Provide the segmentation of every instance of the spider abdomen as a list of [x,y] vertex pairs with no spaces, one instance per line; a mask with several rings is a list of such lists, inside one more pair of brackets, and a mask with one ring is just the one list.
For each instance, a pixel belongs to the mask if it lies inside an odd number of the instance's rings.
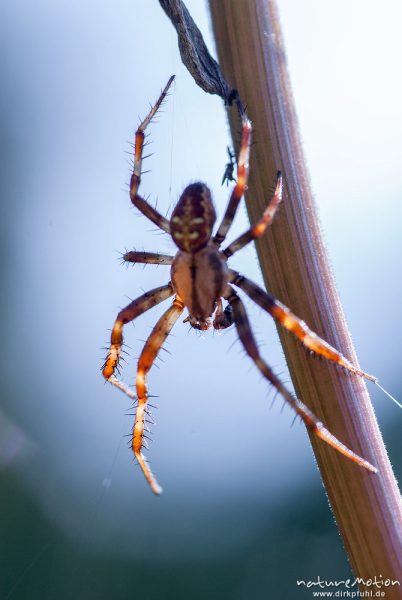
[[178,202],[173,211],[170,221],[170,232],[174,241],[180,250],[191,253],[196,252],[207,245],[212,233],[212,229],[216,219],[216,215],[209,188],[201,182],[197,182],[187,186],[180,197]]
[[218,299],[222,296],[229,279],[226,261],[219,250],[211,244],[195,253],[179,251],[174,258],[171,271],[171,280],[174,289],[189,311],[190,320],[195,323],[204,324],[214,311]]

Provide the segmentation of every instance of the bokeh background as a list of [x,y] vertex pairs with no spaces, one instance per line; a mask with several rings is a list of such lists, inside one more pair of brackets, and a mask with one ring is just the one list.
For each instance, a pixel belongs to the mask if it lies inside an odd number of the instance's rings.
[[[133,297],[168,280],[168,267],[119,266],[119,251],[136,248],[170,253],[173,244],[130,207],[128,193],[130,144],[140,115],[144,115],[171,73],[177,74],[174,89],[151,133],[152,144],[141,191],[168,212],[189,180],[204,179],[212,188],[219,215],[223,213],[229,189],[220,186],[229,142],[227,123],[221,101],[200,91],[180,63],[175,32],[156,1],[120,0],[113,2],[39,0],[35,3],[4,0],[0,25],[1,302],[0,535],[1,569],[0,597],[12,600],[133,598],[156,599],[289,599],[311,597],[296,585],[296,579],[346,578],[350,573],[304,429],[277,400],[271,407],[272,394],[242,352],[234,332],[197,334],[179,321],[156,368],[149,374],[151,392],[158,395],[150,458],[165,492],[159,499],[151,494],[125,443],[133,421],[128,400],[101,380],[100,367],[116,311]],[[399,28],[402,12],[399,2],[364,0],[330,2],[281,0],[279,5],[302,136],[329,254],[361,364],[400,398],[401,304],[402,174],[400,152],[402,133],[401,41]],[[382,393],[371,387],[374,405],[397,476],[401,473],[400,412]],[[272,323],[248,302],[257,337],[269,362],[288,380],[284,359]],[[127,382],[134,383],[135,359],[163,307],[156,308],[126,330],[130,356],[124,375]],[[213,50],[207,6],[202,0],[188,0],[188,6]],[[253,247],[236,257],[235,266],[257,281],[262,281]],[[241,208],[233,236],[247,226],[245,208]],[[245,410],[249,427],[243,428]]]

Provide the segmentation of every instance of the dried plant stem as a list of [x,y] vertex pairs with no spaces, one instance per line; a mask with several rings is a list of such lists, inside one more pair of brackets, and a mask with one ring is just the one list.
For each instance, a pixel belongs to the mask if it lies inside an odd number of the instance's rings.
[[[227,79],[239,92],[254,126],[256,144],[252,153],[250,182],[247,204],[251,220],[254,224],[263,212],[278,169],[285,175],[285,192],[284,205],[271,230],[257,245],[262,270],[268,289],[302,318],[320,335],[340,350],[357,365],[357,360],[336,290],[321,237],[302,149],[286,67],[284,48],[276,6],[274,0],[209,0],[220,64]],[[365,580],[380,576],[402,580],[402,517],[400,496],[368,396],[364,380],[347,375],[325,361],[312,360],[291,336],[279,332],[296,392],[339,439],[379,468],[379,475],[374,475],[358,467],[324,444],[311,438],[312,444],[333,511],[355,574]],[[229,114],[234,141],[238,136],[238,122],[233,109]],[[386,599],[400,598],[401,587],[386,588]]]

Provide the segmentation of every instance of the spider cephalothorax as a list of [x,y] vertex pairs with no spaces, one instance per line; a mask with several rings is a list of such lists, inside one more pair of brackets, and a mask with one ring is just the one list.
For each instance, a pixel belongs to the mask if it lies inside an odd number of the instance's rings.
[[[161,490],[142,452],[146,424],[148,395],[146,377],[163,343],[183,310],[187,308],[189,315],[185,320],[198,329],[224,329],[234,323],[243,347],[261,373],[276,389],[314,434],[356,463],[372,472],[376,472],[376,468],[348,448],[333,436],[307,407],[290,393],[261,356],[252,332],[244,305],[235,288],[239,288],[282,326],[300,340],[307,349],[343,367],[354,374],[376,382],[375,378],[356,367],[338,351],[323,340],[285,306],[251,281],[228,267],[227,261],[232,255],[263,234],[272,221],[282,198],[282,176],[278,173],[275,191],[259,221],[225,248],[220,250],[235,216],[240,201],[247,187],[249,153],[251,140],[251,123],[244,114],[242,120],[242,136],[237,166],[237,179],[224,215],[216,234],[211,236],[216,217],[209,188],[199,181],[186,187],[177,204],[169,221],[145,201],[138,193],[140,182],[144,131],[161,105],[174,78],[171,77],[155,105],[137,130],[135,141],[134,168],[131,179],[130,196],[132,203],[157,226],[170,235],[179,249],[174,257],[150,252],[127,252],[123,258],[127,262],[171,265],[171,281],[144,294],[133,301],[118,314],[112,331],[110,348],[103,369],[103,374],[106,379],[136,401],[137,405],[132,440],[133,451],[152,490],[158,495]],[[156,323],[142,351],[138,363],[135,394],[115,376],[123,342],[123,326],[144,312],[174,295],[172,304]]]

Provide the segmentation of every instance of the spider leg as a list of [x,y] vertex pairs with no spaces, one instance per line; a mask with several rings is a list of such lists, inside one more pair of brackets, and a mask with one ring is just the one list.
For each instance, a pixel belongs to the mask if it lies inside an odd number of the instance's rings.
[[244,115],[242,119],[242,136],[238,159],[236,184],[233,190],[224,216],[215,236],[213,237],[213,241],[218,247],[223,242],[232,223],[234,218],[240,201],[247,187],[249,168],[249,161],[252,127],[251,123],[248,118]]
[[124,262],[139,263],[148,264],[167,265],[171,265],[173,261],[174,257],[169,255],[162,254],[149,252],[144,252],[130,251],[125,253],[122,257]]
[[133,451],[148,482],[153,492],[158,495],[162,490],[152,473],[146,460],[141,451],[143,443],[144,425],[147,409],[148,395],[147,391],[146,376],[153,364],[163,343],[170,332],[174,324],[182,312],[184,307],[182,302],[177,296],[171,307],[163,314],[154,327],[141,353],[138,363],[136,382],[137,395],[138,401],[134,426],[132,444]]
[[114,374],[119,362],[122,344],[123,344],[123,329],[124,325],[130,322],[143,313],[173,295],[173,290],[170,283],[168,285],[162,286],[149,291],[133,301],[126,307],[119,312],[114,324],[111,335],[111,344],[103,368],[103,376],[111,383],[120,389],[131,398],[135,398],[133,392],[123,383],[116,378]]
[[359,376],[363,377],[371,381],[376,382],[377,378],[361,370],[354,365],[336,349],[322,339],[307,326],[305,322],[293,314],[287,307],[264,291],[257,285],[234,270],[230,270],[230,281],[235,285],[240,288],[258,305],[303,343],[306,348],[315,353]]
[[323,424],[306,405],[292,395],[282,383],[267,364],[261,357],[251,329],[245,308],[243,303],[233,288],[229,285],[224,295],[230,304],[233,310],[233,316],[236,328],[240,339],[246,352],[250,357],[264,377],[272,384],[284,399],[294,410],[301,418],[311,432],[351,460],[372,472],[377,472],[377,469],[368,462],[352,451],[328,431]]
[[233,241],[223,252],[226,256],[228,258],[241,249],[253,240],[263,235],[267,228],[272,222],[282,198],[282,176],[280,170],[277,174],[277,179],[275,191],[261,218],[257,223],[240,236]]
[[145,130],[160,107],[175,77],[171,76],[157,101],[146,117],[139,126],[136,132],[135,137],[134,168],[130,184],[130,197],[133,204],[149,219],[162,230],[168,233],[170,232],[169,221],[164,217],[144,199],[138,195],[138,191],[141,180],[141,175],[143,148],[144,144]]

